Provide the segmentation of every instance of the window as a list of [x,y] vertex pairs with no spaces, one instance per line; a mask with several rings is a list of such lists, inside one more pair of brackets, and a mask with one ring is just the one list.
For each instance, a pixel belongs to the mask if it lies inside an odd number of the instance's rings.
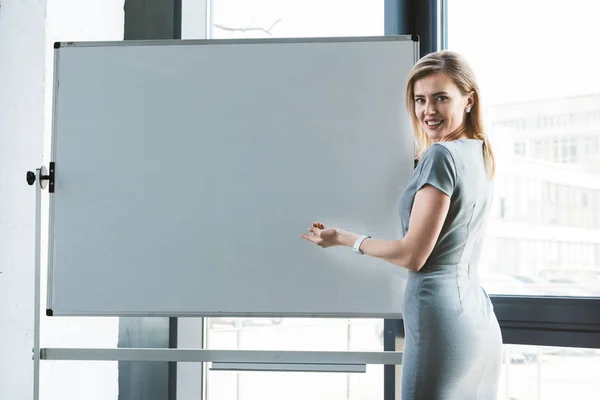
[[527,154],[527,143],[523,142],[515,142],[514,145],[514,154],[518,156],[526,156]]
[[600,123],[600,110],[593,110],[595,111],[590,111],[586,113],[586,123],[587,123],[591,125],[599,125]]
[[534,157],[538,158],[539,159],[543,159],[544,155],[543,150],[543,142],[540,140],[536,140],[534,143],[534,148],[533,153]]
[[[558,296],[597,296],[600,292],[599,224],[600,172],[597,147],[600,137],[600,80],[590,78],[596,76],[595,66],[600,57],[586,50],[596,45],[594,19],[600,8],[597,2],[578,0],[567,2],[522,1],[483,2],[475,0],[467,0],[459,2],[449,2],[447,38],[448,48],[466,55],[479,79],[486,114],[494,117],[489,133],[497,157],[496,200],[501,211],[492,213],[482,258],[489,264],[480,266],[489,278],[483,285],[492,294],[536,294]],[[577,31],[577,41],[571,35],[555,35],[557,23],[565,31]],[[541,198],[539,202],[523,184],[525,178],[526,186],[539,186]],[[512,135],[503,134],[502,125],[519,133]],[[585,62],[577,62],[582,53],[592,58]],[[553,55],[553,62],[546,62],[549,54]],[[517,121],[531,121],[529,130],[528,125]],[[512,278],[514,285],[506,284]]]
[[[316,351],[383,351],[383,322],[379,320],[321,319],[300,319],[288,318],[281,320],[257,319],[238,319],[230,320],[211,318],[208,336],[208,347],[212,349],[275,350]],[[240,372],[208,371],[208,398],[217,400],[260,399],[364,399],[381,399],[383,395],[383,365],[367,365],[367,373],[257,372],[246,371]]]
[[500,198],[499,201],[500,202],[499,217],[500,219],[504,219],[506,214],[506,199],[504,198]]
[[[352,1],[342,0],[213,0],[208,32],[210,39],[314,37],[351,36],[375,36],[384,34],[384,2],[365,0]],[[233,318],[207,318],[207,349],[245,350],[346,351],[383,351],[383,321],[379,319],[361,319]],[[236,372],[208,371],[208,399],[217,400],[270,399],[317,399],[362,400],[383,398],[383,365],[368,365],[366,373],[257,372],[253,371]]]
[[594,349],[517,345],[504,345],[505,357],[500,379],[499,398],[526,400],[546,399],[550,400],[571,398],[576,399],[590,399],[596,397],[600,390],[600,370],[598,366],[600,362],[600,350]]
[[336,0],[212,0],[212,19],[209,31],[209,37],[214,39],[235,38],[325,37],[340,36],[368,36],[383,35],[384,31],[384,0],[375,1],[361,0],[356,1]]

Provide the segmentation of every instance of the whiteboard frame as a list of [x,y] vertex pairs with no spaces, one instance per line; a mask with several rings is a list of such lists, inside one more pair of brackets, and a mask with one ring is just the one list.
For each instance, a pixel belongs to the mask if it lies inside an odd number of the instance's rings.
[[56,50],[66,47],[105,47],[140,46],[199,45],[247,44],[271,44],[294,43],[317,43],[358,42],[374,42],[397,41],[413,41],[415,46],[415,56],[417,61],[419,57],[419,44],[417,35],[386,35],[384,36],[354,36],[332,37],[305,37],[283,38],[259,38],[237,39],[187,39],[141,40],[111,41],[82,41],[78,42],[70,41],[54,42],[55,55],[57,54]]
[[[74,47],[100,47],[194,45],[278,44],[289,43],[323,43],[413,41],[413,62],[416,63],[420,57],[420,44],[417,35],[384,36],[306,37],[295,38],[241,39],[184,39],[109,41],[54,42],[52,110],[50,153],[50,162],[54,162],[56,157],[56,137],[58,114],[58,69],[60,58],[60,49]],[[234,317],[242,318],[246,317],[261,318],[275,317],[306,318],[368,318],[372,319],[387,318],[397,319],[402,317],[402,313],[385,313],[380,315],[357,313],[317,313],[313,314],[289,312],[282,314],[275,314],[271,312],[168,312],[141,312],[95,312],[92,316],[101,317]],[[54,255],[54,198],[51,192],[49,198],[47,273],[46,316],[57,315],[71,317],[89,317],[89,313],[75,313],[63,312],[54,315],[52,304],[54,273],[53,263]],[[56,167],[60,170],[60,164]]]
[[68,360],[75,361],[79,360],[102,361],[135,361],[146,362],[150,361],[171,362],[209,362],[232,363],[249,363],[247,370],[251,370],[259,364],[309,364],[318,365],[322,364],[357,365],[377,364],[382,365],[401,365],[404,352],[376,351],[312,351],[290,350],[222,350],[200,349],[148,348],[42,348],[40,352],[40,358],[44,360]]

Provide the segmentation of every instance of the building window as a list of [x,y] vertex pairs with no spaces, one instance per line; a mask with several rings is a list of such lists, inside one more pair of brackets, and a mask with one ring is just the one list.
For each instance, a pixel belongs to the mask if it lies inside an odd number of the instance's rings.
[[525,142],[518,142],[514,143],[514,154],[518,156],[526,156],[527,154],[527,143]]
[[586,124],[592,125],[596,125],[600,124],[600,110],[596,110],[594,111],[590,111],[585,114]]

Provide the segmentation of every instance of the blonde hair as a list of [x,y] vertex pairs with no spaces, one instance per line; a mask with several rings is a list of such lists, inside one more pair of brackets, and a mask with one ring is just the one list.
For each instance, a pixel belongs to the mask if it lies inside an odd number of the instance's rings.
[[417,144],[417,154],[419,158],[432,143],[423,128],[415,113],[414,85],[416,81],[433,74],[442,73],[449,77],[458,88],[464,96],[473,92],[474,102],[469,113],[466,114],[464,127],[457,135],[465,134],[472,139],[478,139],[483,141],[484,157],[490,179],[495,175],[495,158],[488,138],[484,131],[484,127],[482,115],[482,108],[480,102],[480,91],[473,71],[464,57],[452,51],[444,50],[432,53],[423,57],[415,64],[408,77],[406,93],[406,102],[411,118]]

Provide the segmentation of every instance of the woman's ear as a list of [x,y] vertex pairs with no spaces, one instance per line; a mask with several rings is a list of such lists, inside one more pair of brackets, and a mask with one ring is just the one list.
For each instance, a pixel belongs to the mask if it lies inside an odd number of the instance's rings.
[[468,108],[472,108],[474,106],[475,102],[475,95],[474,91],[472,91],[468,94],[467,101],[467,106]]

